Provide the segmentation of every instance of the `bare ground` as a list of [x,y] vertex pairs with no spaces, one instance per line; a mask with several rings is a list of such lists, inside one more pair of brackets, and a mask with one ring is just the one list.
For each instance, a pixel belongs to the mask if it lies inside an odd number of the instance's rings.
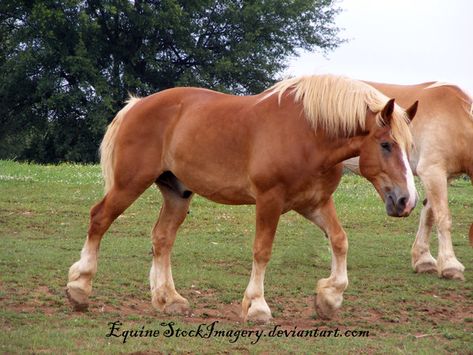
[[[90,315],[99,314],[118,314],[122,317],[134,315],[139,316],[154,317],[164,320],[180,320],[187,323],[210,323],[214,321],[231,324],[241,324],[242,320],[240,316],[241,306],[240,302],[224,303],[218,302],[214,290],[202,290],[191,288],[182,293],[190,300],[192,307],[191,314],[186,316],[164,314],[154,309],[151,304],[150,299],[134,299],[122,300],[114,305],[101,302],[92,296],[88,311]],[[473,310],[466,296],[452,292],[441,296],[432,295],[451,302],[449,306],[434,304],[425,304],[417,305],[399,304],[399,310],[395,318],[388,317],[378,309],[365,308],[361,311],[350,304],[350,299],[355,296],[347,296],[342,307],[344,313],[350,314],[350,324],[384,324],[388,325],[408,323],[414,315],[423,315],[433,326],[445,322],[459,323],[468,320],[473,328]],[[24,289],[4,289],[0,283],[0,289],[3,295],[0,299],[3,308],[14,312],[31,313],[40,311],[45,314],[52,315],[63,312],[65,307],[70,308],[70,316],[74,318],[75,314],[64,295],[62,303],[57,301],[57,291],[45,286],[39,286],[31,291]],[[328,323],[316,317],[314,309],[314,296],[297,298],[278,298],[268,299],[270,306],[277,314],[273,321],[284,328],[307,328],[332,324],[336,322],[343,323],[348,319],[342,319],[339,315]],[[19,295],[18,302],[10,296]],[[251,324],[246,325],[251,328]]]

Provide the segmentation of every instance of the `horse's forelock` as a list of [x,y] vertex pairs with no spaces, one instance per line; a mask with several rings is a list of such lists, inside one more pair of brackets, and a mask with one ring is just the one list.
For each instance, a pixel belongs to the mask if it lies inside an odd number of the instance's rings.
[[393,114],[393,119],[391,122],[391,133],[392,137],[406,152],[410,152],[413,145],[413,138],[411,132],[409,128],[409,119],[407,115],[403,109],[397,106]]

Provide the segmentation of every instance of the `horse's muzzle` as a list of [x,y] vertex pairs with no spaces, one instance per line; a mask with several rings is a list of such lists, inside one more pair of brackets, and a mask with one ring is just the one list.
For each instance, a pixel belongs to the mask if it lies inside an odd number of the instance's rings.
[[386,211],[389,216],[394,217],[405,217],[409,216],[411,212],[414,208],[417,202],[417,195],[413,206],[408,206],[409,199],[408,195],[401,194],[397,194],[393,192],[385,193],[385,199]]

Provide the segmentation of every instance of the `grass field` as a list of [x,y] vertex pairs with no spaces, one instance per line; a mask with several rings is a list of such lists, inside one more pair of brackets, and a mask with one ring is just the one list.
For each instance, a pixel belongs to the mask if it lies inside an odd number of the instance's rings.
[[[43,166],[0,161],[0,353],[76,353],[133,352],[176,353],[354,353],[473,353],[473,250],[468,244],[467,232],[473,217],[473,193],[470,180],[456,179],[449,190],[453,222],[453,240],[457,256],[466,268],[464,282],[439,279],[436,275],[416,275],[410,267],[410,248],[416,232],[420,205],[409,219],[395,219],[385,216],[384,208],[371,185],[360,177],[346,175],[335,195],[338,214],[349,236],[350,247],[348,261],[349,286],[345,294],[344,304],[336,320],[320,321],[314,313],[313,300],[316,281],[330,273],[330,251],[322,232],[293,212],[284,215],[280,222],[265,285],[266,299],[273,312],[274,323],[263,326],[241,323],[238,316],[240,302],[251,271],[251,251],[254,229],[254,206],[218,206],[199,197],[194,198],[189,216],[181,228],[173,252],[173,272],[177,289],[193,305],[193,315],[188,317],[166,316],[151,308],[148,279],[151,258],[150,232],[159,212],[160,196],[155,189],[149,189],[112,227],[103,240],[90,308],[87,313],[73,313],[64,296],[68,268],[78,257],[86,235],[89,208],[101,198],[102,188],[99,167],[75,165]],[[297,330],[369,331],[369,337],[299,337]],[[109,322],[122,322],[121,330],[150,329],[159,331],[156,337],[130,337],[109,337]],[[200,324],[211,325],[215,320],[215,328],[229,336],[192,337],[182,332],[197,331]],[[242,329],[264,332],[256,343],[256,333],[248,337],[235,333]],[[272,336],[276,326],[285,331],[280,337]],[[182,331],[169,334],[169,322]],[[433,255],[437,250],[437,237],[433,236]]]

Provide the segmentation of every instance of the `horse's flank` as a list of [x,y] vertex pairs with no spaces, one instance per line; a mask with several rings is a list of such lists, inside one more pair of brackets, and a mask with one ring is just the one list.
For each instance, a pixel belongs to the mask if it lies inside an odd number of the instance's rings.
[[[276,84],[268,90],[263,100],[276,93],[280,102],[283,94],[287,92],[294,95],[295,102],[302,102],[306,117],[315,129],[320,125],[328,135],[336,137],[347,137],[353,135],[358,128],[364,129],[367,109],[379,113],[390,99],[366,83],[341,76],[329,75],[313,75],[284,80]],[[412,144],[412,137],[408,127],[409,121],[403,109],[396,105],[394,112],[395,119],[392,125],[392,135],[394,140],[408,152]],[[382,117],[378,113],[377,118],[378,126],[383,124]]]

